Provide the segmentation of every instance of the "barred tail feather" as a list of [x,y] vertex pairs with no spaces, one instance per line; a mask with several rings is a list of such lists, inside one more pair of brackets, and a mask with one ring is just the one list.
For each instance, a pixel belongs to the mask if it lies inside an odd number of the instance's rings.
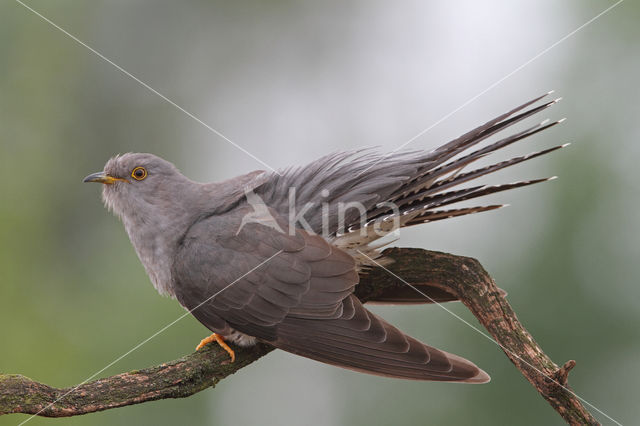
[[[498,151],[562,123],[564,119],[551,122],[546,120],[481,147],[473,148],[488,138],[557,103],[561,98],[546,102],[538,106],[532,106],[552,92],[548,93],[509,111],[444,145],[428,153],[396,153],[394,157],[400,166],[407,156],[416,156],[417,166],[412,170],[399,168],[397,174],[402,181],[387,193],[377,192],[381,196],[378,203],[367,208],[364,230],[359,220],[345,223],[348,232],[336,235],[333,243],[350,251],[363,266],[369,263],[356,252],[362,250],[373,259],[378,258],[382,245],[373,247],[375,241],[396,229],[434,221],[497,209],[503,204],[456,208],[442,208],[458,203],[491,194],[544,182],[555,178],[542,178],[518,181],[499,185],[475,185],[460,189],[456,187],[481,177],[564,148],[570,144],[559,145],[467,171],[463,171],[469,165]],[[391,160],[376,160],[380,182],[387,182],[393,176],[385,174],[388,167],[392,167]],[[363,190],[363,197],[372,194]],[[400,175],[404,171],[409,174]]]

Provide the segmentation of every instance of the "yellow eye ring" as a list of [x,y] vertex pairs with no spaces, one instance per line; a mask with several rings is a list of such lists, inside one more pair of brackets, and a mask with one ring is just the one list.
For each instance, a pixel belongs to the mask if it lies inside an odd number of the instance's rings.
[[145,168],[143,167],[137,167],[132,170],[131,177],[135,179],[136,180],[140,181],[146,178],[147,176],[147,172]]

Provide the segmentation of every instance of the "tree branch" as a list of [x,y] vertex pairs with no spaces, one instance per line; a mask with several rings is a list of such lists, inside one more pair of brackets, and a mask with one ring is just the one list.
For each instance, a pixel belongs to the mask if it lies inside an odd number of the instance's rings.
[[[391,248],[384,252],[385,256],[391,257],[395,262],[387,268],[406,282],[442,290],[463,303],[486,329],[507,356],[523,375],[563,418],[568,423],[574,425],[599,425],[597,421],[585,408],[567,384],[568,372],[577,364],[572,359],[559,368],[545,353],[517,318],[515,313],[505,298],[506,293],[497,287],[490,276],[476,259],[419,249]],[[376,268],[362,282],[371,288],[372,294],[388,292],[395,288],[407,287],[406,284],[381,268]]]
[[[523,375],[563,418],[569,424],[598,424],[567,385],[568,372],[575,366],[575,361],[569,361],[560,368],[546,355],[519,321],[504,295],[478,261],[474,259],[420,249],[392,248],[383,253],[396,261],[387,268],[392,274],[382,268],[374,268],[362,276],[356,294],[364,301],[379,301],[400,300],[408,298],[406,281],[437,302],[460,300],[489,332],[505,353]],[[237,360],[231,364],[227,353],[216,345],[209,345],[203,349],[179,359],[154,367],[125,373],[64,389],[54,388],[19,375],[0,374],[0,414],[21,413],[52,417],[73,416],[160,399],[186,397],[215,385],[221,380],[258,359],[274,348],[260,344],[252,348],[234,348]]]

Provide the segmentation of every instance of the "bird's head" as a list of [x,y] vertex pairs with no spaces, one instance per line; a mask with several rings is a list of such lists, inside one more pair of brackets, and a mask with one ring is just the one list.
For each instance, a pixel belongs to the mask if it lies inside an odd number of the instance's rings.
[[169,162],[152,154],[142,153],[126,153],[112,158],[106,163],[103,171],[91,174],[84,178],[84,182],[94,182],[103,184],[103,199],[107,207],[114,212],[124,220],[142,221],[167,209],[176,208],[172,205],[176,196],[183,194],[186,186],[193,183],[181,174],[175,166]]

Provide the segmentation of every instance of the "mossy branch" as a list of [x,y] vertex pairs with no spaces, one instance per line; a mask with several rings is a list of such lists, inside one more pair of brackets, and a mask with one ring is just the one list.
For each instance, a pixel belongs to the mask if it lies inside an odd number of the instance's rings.
[[[385,255],[395,260],[388,271],[383,268],[375,268],[363,275],[356,293],[363,301],[378,301],[400,300],[412,297],[405,282],[409,283],[437,302],[460,300],[487,330],[522,374],[562,417],[568,424],[598,424],[567,385],[568,373],[575,365],[575,361],[569,361],[559,368],[543,351],[519,321],[504,295],[477,260],[469,258],[419,249],[393,248],[385,251]],[[0,374],[0,414],[20,413],[51,417],[73,416],[160,399],[186,397],[215,385],[221,380],[270,352],[273,348],[261,344],[249,349],[235,348],[236,361],[231,364],[227,353],[215,344],[179,359],[154,367],[125,373],[63,389],[42,384],[20,375]]]

